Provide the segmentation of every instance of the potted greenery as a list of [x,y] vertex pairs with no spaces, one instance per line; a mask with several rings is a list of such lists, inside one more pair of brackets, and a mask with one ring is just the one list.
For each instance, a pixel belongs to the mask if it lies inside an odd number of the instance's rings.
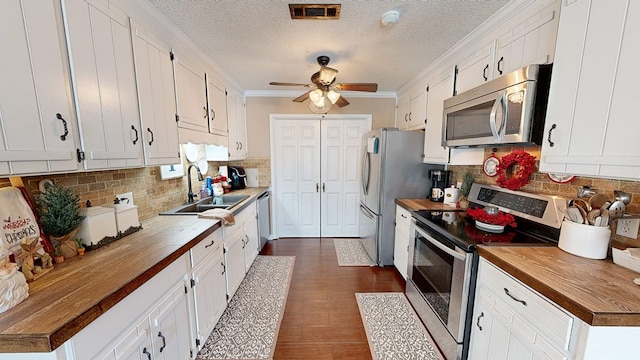
[[64,262],[64,256],[61,255],[61,253],[60,248],[56,246],[54,250],[55,254],[54,260],[56,264],[58,264]]
[[79,214],[79,196],[73,192],[71,188],[62,186],[55,184],[45,187],[47,188],[36,197],[37,209],[44,233],[48,235],[52,241],[56,242],[55,246],[65,258],[74,257],[77,253],[77,244],[75,240],[75,235],[84,217]]
[[459,200],[459,204],[462,209],[466,209],[469,205],[468,196],[470,192],[473,183],[475,179],[471,171],[466,171],[463,175],[462,183],[460,189],[460,194],[461,196]]
[[84,255],[85,251],[84,245],[82,239],[83,238],[76,238],[77,248],[77,252],[80,256]]

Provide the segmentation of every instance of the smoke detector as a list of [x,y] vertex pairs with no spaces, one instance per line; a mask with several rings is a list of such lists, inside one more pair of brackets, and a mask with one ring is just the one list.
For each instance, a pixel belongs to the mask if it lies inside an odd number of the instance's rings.
[[394,10],[392,10],[383,14],[381,20],[381,24],[386,27],[390,27],[396,24],[399,20],[399,12]]
[[340,18],[341,4],[289,4],[291,19],[327,20],[336,20]]

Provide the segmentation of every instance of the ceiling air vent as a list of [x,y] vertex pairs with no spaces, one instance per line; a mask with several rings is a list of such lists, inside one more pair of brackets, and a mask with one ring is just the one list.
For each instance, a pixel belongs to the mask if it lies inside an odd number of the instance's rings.
[[292,19],[328,20],[339,19],[340,16],[341,4],[289,4],[290,14]]

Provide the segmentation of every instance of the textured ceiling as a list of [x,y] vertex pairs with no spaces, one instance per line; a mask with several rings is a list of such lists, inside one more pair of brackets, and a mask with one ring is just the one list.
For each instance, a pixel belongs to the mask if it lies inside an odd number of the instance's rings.
[[[270,81],[309,83],[311,74],[320,69],[315,59],[319,55],[328,55],[331,59],[329,66],[339,70],[336,82],[378,82],[380,91],[395,91],[417,74],[455,43],[480,24],[498,9],[506,4],[507,0],[452,0],[322,1],[294,0],[290,3],[342,3],[340,20],[291,20],[287,0],[148,0],[157,8],[246,90],[290,90],[269,85]],[[400,20],[394,27],[383,27],[380,20],[383,14],[393,9],[400,13]]]

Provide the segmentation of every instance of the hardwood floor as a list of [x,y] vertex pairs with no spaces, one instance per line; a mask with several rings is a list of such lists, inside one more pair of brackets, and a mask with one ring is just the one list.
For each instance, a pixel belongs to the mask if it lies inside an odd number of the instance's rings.
[[404,292],[405,281],[394,267],[339,267],[332,238],[288,238],[269,241],[262,250],[261,255],[273,255],[296,256],[291,284],[275,350],[274,359],[315,359],[371,359],[369,347],[355,297],[355,292]]

